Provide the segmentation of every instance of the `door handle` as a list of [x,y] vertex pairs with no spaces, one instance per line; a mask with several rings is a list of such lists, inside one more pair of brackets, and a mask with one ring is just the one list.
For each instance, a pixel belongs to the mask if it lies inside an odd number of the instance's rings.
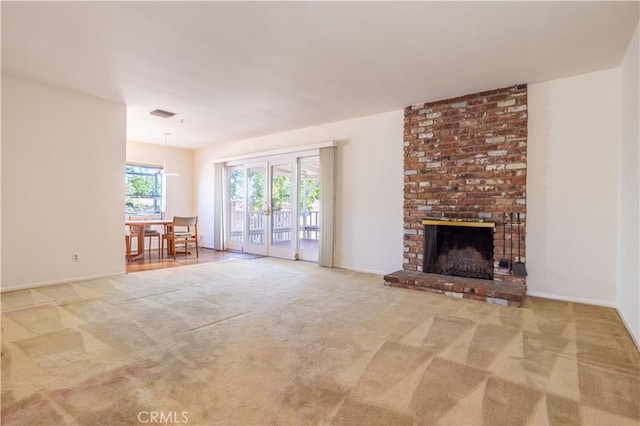
[[262,211],[263,215],[268,216],[271,214],[271,209],[268,202],[265,201],[264,205],[263,203]]

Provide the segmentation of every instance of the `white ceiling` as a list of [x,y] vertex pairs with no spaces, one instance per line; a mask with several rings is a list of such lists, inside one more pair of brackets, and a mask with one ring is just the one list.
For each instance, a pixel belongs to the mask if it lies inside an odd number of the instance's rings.
[[[532,83],[619,66],[638,19],[639,2],[14,2],[2,1],[2,72],[125,103],[128,107],[127,139],[151,143],[164,143],[164,133],[169,131],[168,145],[195,148],[345,119],[401,109],[405,106],[520,83]],[[178,113],[168,120],[147,114],[156,107]]]

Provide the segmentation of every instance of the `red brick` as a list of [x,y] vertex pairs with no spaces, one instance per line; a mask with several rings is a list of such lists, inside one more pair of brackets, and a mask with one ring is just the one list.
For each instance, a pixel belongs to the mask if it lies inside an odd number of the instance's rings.
[[[505,208],[526,213],[526,206],[518,204],[519,200],[526,200],[526,169],[505,169],[508,164],[526,163],[527,131],[527,110],[509,112],[509,107],[527,107],[527,87],[512,86],[423,104],[418,104],[405,108],[404,148],[405,170],[418,170],[416,174],[405,176],[404,222],[416,224],[410,229],[421,229],[420,219],[426,216],[473,220],[490,215],[491,220],[500,222]],[[412,242],[411,250],[405,253],[405,269],[417,270],[422,267],[422,259],[410,256],[423,253],[423,234],[405,237],[405,244]],[[507,150],[507,155],[493,157],[488,155],[489,151]],[[429,186],[413,186],[421,182],[430,182]],[[418,210],[419,206],[429,205],[430,210]],[[526,248],[523,244],[521,249],[526,259]],[[501,236],[495,232],[496,243]],[[496,143],[485,143],[492,138]],[[496,269],[498,275],[505,271]],[[470,178],[478,181],[467,182]],[[526,218],[522,227],[526,228]]]

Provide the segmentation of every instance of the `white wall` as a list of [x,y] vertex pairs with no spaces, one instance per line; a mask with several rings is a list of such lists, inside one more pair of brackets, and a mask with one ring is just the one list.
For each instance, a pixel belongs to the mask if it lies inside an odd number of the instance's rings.
[[[2,80],[2,291],[12,289],[124,272],[123,203],[124,191],[123,170],[125,162],[126,106],[93,97],[3,75]],[[72,252],[80,255],[80,262],[71,262]]]
[[616,304],[618,192],[618,181],[620,122],[620,69],[613,69],[594,73],[529,85],[528,97],[529,119],[527,197],[527,267],[529,274],[527,281],[529,294],[612,306]]
[[[638,35],[637,27],[621,68],[529,85],[528,206],[527,262],[529,294],[616,306],[638,342],[640,323],[638,285],[639,239],[639,204]],[[160,165],[165,155],[162,147],[129,142],[125,154],[125,106],[92,97],[2,75],[2,270],[2,290],[59,282],[124,272],[122,230],[123,168],[126,161]],[[235,142],[194,152],[170,148],[170,167],[182,175],[169,185],[169,215],[198,214],[205,246],[213,246],[213,162],[220,158],[330,140],[339,141],[337,205],[336,266],[384,274],[402,268],[402,155],[403,111],[393,112],[344,121]],[[79,263],[70,262],[73,252],[81,254]]]
[[167,195],[165,217],[169,219],[175,216],[190,216],[195,213],[194,198],[194,181],[193,176],[194,150],[167,147],[144,143],[128,141],[126,145],[126,162],[130,163],[163,167],[163,160],[167,159],[167,166],[170,173],[179,173],[181,176],[167,176],[166,181],[166,191]]
[[640,111],[639,103],[640,95],[639,75],[640,49],[639,24],[635,31],[621,66],[621,91],[622,101],[621,134],[621,160],[620,165],[618,249],[619,256],[618,271],[617,306],[622,318],[635,339],[636,344],[640,346],[640,195]]
[[198,231],[205,235],[204,245],[211,247],[213,243],[213,163],[216,159],[251,153],[311,144],[329,140],[338,141],[336,212],[336,251],[335,266],[378,273],[388,273],[402,268],[403,200],[403,110],[338,122],[246,140],[200,150],[196,152],[196,178],[197,202],[201,225]]

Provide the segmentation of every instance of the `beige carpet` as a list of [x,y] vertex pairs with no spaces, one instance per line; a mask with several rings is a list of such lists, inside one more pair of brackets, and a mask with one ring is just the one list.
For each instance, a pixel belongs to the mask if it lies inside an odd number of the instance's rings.
[[7,425],[65,424],[100,425],[147,424],[157,422],[199,425],[234,424],[343,424],[366,425],[489,424],[640,424],[640,357],[614,310],[529,297],[524,308],[510,308],[383,286],[382,276],[321,268],[312,264],[263,258],[255,260],[232,260],[2,294],[2,424]]

